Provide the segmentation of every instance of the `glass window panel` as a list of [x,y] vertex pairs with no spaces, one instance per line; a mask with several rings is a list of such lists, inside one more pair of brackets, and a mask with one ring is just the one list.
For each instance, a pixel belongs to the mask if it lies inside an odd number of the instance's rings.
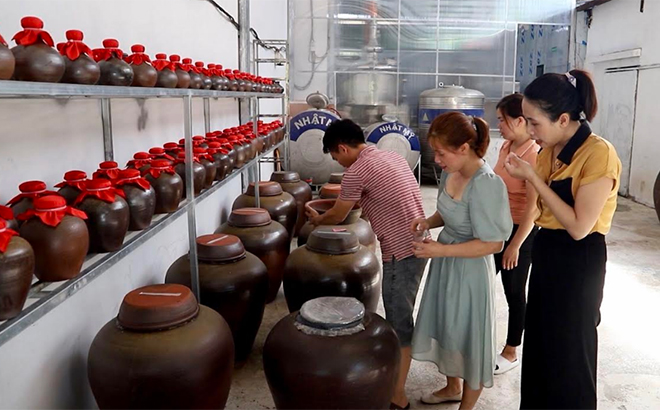
[[439,15],[441,21],[454,21],[458,20],[463,21],[504,21],[506,18],[506,12],[507,0],[439,0]]
[[441,73],[449,73],[502,75],[504,70],[505,29],[503,25],[491,25],[487,27],[473,23],[459,23],[449,24],[441,23],[438,33],[439,65],[437,70]]
[[575,0],[508,0],[508,20],[527,23],[547,23],[570,24],[571,20],[571,13],[575,6]]
[[360,0],[337,0],[335,11],[335,16],[339,18],[351,18],[356,17],[360,18],[376,16],[376,17],[388,19],[397,19],[399,12],[399,0],[374,0],[370,1]]
[[400,15],[402,19],[427,20],[437,21],[438,5],[438,0],[401,0]]

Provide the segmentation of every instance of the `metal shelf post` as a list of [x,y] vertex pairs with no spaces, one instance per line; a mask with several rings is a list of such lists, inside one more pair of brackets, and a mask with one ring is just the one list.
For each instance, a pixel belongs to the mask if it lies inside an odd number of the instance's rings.
[[111,100],[108,98],[103,98],[100,100],[101,108],[101,112],[102,128],[104,148],[104,155],[105,161],[114,161],[114,153],[113,140],[112,127],[111,104]]
[[192,122],[192,99],[189,95],[183,98],[184,116],[185,159],[186,202],[191,204],[187,209],[189,244],[189,257],[191,276],[191,288],[199,303],[202,302],[200,296],[196,239],[197,235],[196,224],[195,202],[193,165]]

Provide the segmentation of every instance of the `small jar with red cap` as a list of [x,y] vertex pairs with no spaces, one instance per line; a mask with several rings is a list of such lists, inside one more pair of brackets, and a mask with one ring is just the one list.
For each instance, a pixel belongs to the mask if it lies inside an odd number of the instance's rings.
[[178,143],[174,142],[168,142],[163,145],[166,154],[171,157],[176,158],[181,148],[180,148]]
[[216,176],[216,181],[221,181],[225,179],[227,175],[231,173],[234,167],[234,162],[233,158],[229,155],[229,151],[222,147],[219,142],[213,142],[209,144],[208,153],[213,157],[215,161],[218,166]]
[[194,63],[197,70],[197,71],[200,75],[203,83],[202,88],[207,90],[212,88],[213,84],[213,83],[209,75],[209,73],[205,66],[204,62],[198,61]]
[[181,68],[188,73],[191,79],[190,88],[195,89],[202,89],[204,85],[200,73],[196,67],[192,63],[192,59],[188,58],[184,58],[182,61],[182,65]]
[[35,207],[18,216],[23,222],[19,235],[29,242],[35,253],[35,276],[43,282],[52,282],[70,279],[79,275],[89,247],[89,234],[85,220],[87,216],[84,212],[67,205],[65,199],[58,195],[46,195],[35,200]]
[[30,17],[21,18],[21,25],[24,29],[17,33],[13,38],[17,45],[11,49],[15,60],[15,66],[13,78],[20,81],[29,81],[57,83],[61,80],[65,72],[66,67],[64,58],[54,48],[54,43],[52,37],[47,31],[43,30],[44,24],[42,20],[36,17]]
[[[193,170],[194,194],[195,196],[199,195],[204,187],[206,179],[206,169],[197,156],[193,156]],[[174,169],[183,181],[183,197],[186,198],[187,194],[185,172],[185,159],[186,157],[185,152],[179,152],[175,164]]]
[[151,156],[152,160],[160,159],[164,159],[169,161],[174,162],[175,158],[169,155],[164,148],[158,147],[152,147],[149,151],[149,155]]
[[174,66],[171,62],[167,60],[167,55],[163,53],[158,53],[160,54],[156,54],[156,58],[152,63],[154,67],[158,72],[158,77],[156,85],[157,87],[168,88],[176,88],[179,80],[175,70]]
[[131,86],[142,87],[155,87],[158,76],[158,72],[151,64],[151,59],[145,52],[145,47],[140,44],[136,44],[131,47],[132,54],[126,57],[125,61],[133,68],[134,76]]
[[152,158],[151,154],[146,152],[138,152],[134,154],[133,158],[127,162],[126,169],[137,169],[143,173],[148,169],[151,162]]
[[119,172],[118,163],[114,161],[104,161],[99,164],[99,167],[96,172],[93,173],[92,179],[105,179],[113,181],[117,179]]
[[145,173],[144,178],[149,182],[156,193],[156,203],[155,214],[174,213],[178,208],[182,198],[184,185],[183,180],[175,171],[171,162],[164,159],[154,159],[151,163],[150,167]]
[[225,75],[228,79],[228,90],[231,91],[238,91],[239,89],[238,82],[231,69],[225,69],[224,71]]
[[20,314],[28,295],[34,271],[35,259],[34,253],[30,244],[24,239],[18,236],[18,232],[9,228],[7,223],[4,219],[0,218],[0,301],[0,320],[6,320],[11,319]]
[[10,200],[7,204],[12,210],[14,215],[17,216],[25,212],[29,209],[33,208],[33,201],[42,196],[58,194],[56,192],[47,190],[46,184],[42,181],[27,181],[19,185],[19,190],[21,193]]
[[184,67],[181,61],[181,57],[175,54],[170,56],[170,62],[171,62],[178,79],[176,88],[186,89],[190,88],[191,78],[189,72]]
[[212,155],[209,154],[207,148],[196,147],[198,148],[194,148],[194,153],[195,157],[199,158],[200,162],[204,166],[205,170],[204,188],[209,189],[212,185],[216,178],[218,165]]
[[15,231],[19,229],[19,225],[16,219],[12,209],[8,206],[0,205],[0,219],[5,220],[9,229],[15,230]]
[[233,74],[237,82],[237,91],[242,92],[246,91],[246,84],[241,71],[236,69],[234,71],[233,69]]
[[236,156],[235,167],[238,168],[242,167],[247,162],[248,158],[248,154],[249,149],[247,144],[241,141],[239,137],[234,135],[228,138],[230,143],[233,147],[236,152]]
[[67,83],[92,85],[97,83],[100,78],[100,67],[92,57],[92,51],[83,41],[83,32],[79,30],[68,30],[66,33],[67,42],[58,44],[57,49],[64,58],[66,67],[64,75],[60,82]]
[[128,63],[123,60],[124,56],[123,52],[119,47],[119,42],[115,39],[105,39],[103,42],[103,48],[93,49],[94,58],[99,64],[101,71],[101,76],[99,84],[103,85],[122,86],[129,86],[133,83],[134,75],[133,69]]
[[192,137],[193,145],[194,147],[207,148],[209,148],[208,147],[205,136],[197,135]]
[[115,185],[119,188],[123,190],[130,212],[129,231],[137,231],[145,229],[149,227],[155,212],[156,202],[156,194],[149,181],[142,177],[140,171],[136,169],[127,169],[121,171]]
[[220,77],[221,81],[221,88],[219,88],[223,91],[227,91],[229,88],[228,84],[229,80],[228,79],[225,75],[224,73],[223,66],[219,64],[216,64],[216,72],[219,77]]
[[212,89],[217,90],[222,90],[222,78],[218,75],[215,64],[210,63],[207,67],[207,71],[210,78],[212,82]]
[[0,80],[10,80],[13,75],[15,67],[15,59],[12,51],[8,48],[8,44],[0,34]]
[[130,212],[125,197],[124,191],[115,187],[112,182],[106,179],[94,179],[87,181],[84,190],[74,202],[75,206],[86,213],[88,217],[87,224],[90,236],[90,253],[116,252],[121,248],[128,229],[130,220]]
[[87,175],[84,171],[76,170],[65,172],[63,181],[54,186],[60,188],[57,193],[65,198],[67,205],[71,206],[84,189],[87,180]]

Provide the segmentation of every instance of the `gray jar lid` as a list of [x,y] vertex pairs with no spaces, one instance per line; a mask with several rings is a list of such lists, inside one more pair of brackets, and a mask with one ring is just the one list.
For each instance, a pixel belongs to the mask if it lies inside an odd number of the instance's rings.
[[320,297],[304,303],[296,320],[300,323],[311,328],[327,330],[331,329],[336,330],[352,328],[362,324],[365,314],[365,308],[363,304],[355,298],[349,297]]

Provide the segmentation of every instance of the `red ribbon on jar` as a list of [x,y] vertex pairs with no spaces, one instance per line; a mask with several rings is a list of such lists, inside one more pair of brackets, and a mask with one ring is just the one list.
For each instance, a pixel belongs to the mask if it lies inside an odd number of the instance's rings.
[[18,236],[17,232],[11,229],[7,228],[7,225],[4,219],[0,219],[0,252],[5,253],[8,247],[10,241],[13,236]]
[[106,177],[111,180],[117,179],[119,172],[118,166],[117,162],[113,161],[105,161],[99,164],[99,169],[95,172],[93,174],[92,178],[95,179]]
[[213,163],[214,159],[208,152],[207,149],[201,148],[195,148],[193,151],[195,156],[200,159],[200,160],[205,159]]
[[6,205],[13,205],[19,201],[24,198],[28,198],[35,199],[45,195],[57,195],[57,193],[53,191],[46,190],[46,184],[42,181],[28,181],[19,185],[19,189],[21,193],[10,200]]
[[66,33],[67,42],[58,44],[57,48],[60,54],[67,57],[72,61],[77,59],[84,54],[90,57],[94,54],[89,46],[82,42],[84,36],[82,31],[78,30],[68,30]]
[[183,62],[182,66],[181,66],[183,70],[189,72],[191,71],[195,73],[200,73],[196,67],[192,64],[192,59],[188,58],[185,58],[181,61]]
[[166,59],[167,55],[163,53],[158,53],[160,54],[156,54],[156,60],[154,60],[152,64],[154,68],[155,68],[159,71],[161,71],[167,69],[171,71],[174,71],[175,69],[174,65],[169,61]]
[[151,162],[151,167],[146,171],[145,176],[148,174],[154,178],[158,178],[162,173],[167,173],[173,175],[176,173],[170,161],[158,159]]
[[135,65],[139,65],[145,63],[150,63],[151,61],[150,57],[145,53],[145,47],[140,44],[136,44],[131,47],[133,54],[125,58],[125,62]]
[[152,159],[151,155],[149,153],[145,152],[139,152],[134,154],[133,159],[132,159],[127,162],[127,167],[131,167],[131,166],[137,169],[141,168],[142,167],[151,163]]
[[103,44],[104,48],[94,49],[93,54],[95,61],[99,62],[108,60],[114,56],[120,59],[122,59],[124,55],[123,51],[119,47],[119,42],[114,39],[104,39]]
[[114,203],[116,194],[117,195],[125,199],[125,193],[120,189],[115,188],[112,182],[106,179],[93,179],[87,181],[84,189],[75,200],[74,205],[79,205],[86,197],[94,197],[109,203]]
[[21,26],[25,29],[17,33],[16,33],[12,39],[18,44],[16,45],[26,46],[34,44],[40,41],[53,48],[54,44],[53,39],[49,33],[43,30],[44,25],[42,20],[36,17],[27,16],[21,19]]
[[68,215],[83,219],[87,219],[87,216],[85,212],[66,205],[66,200],[62,197],[58,195],[49,195],[38,198],[35,202],[33,209],[29,209],[24,213],[18,216],[18,220],[25,221],[34,217],[37,217],[45,224],[52,227],[57,227],[65,216]]
[[120,171],[119,178],[115,185],[119,187],[123,185],[132,185],[137,186],[148,192],[151,186],[148,180],[147,180],[140,175],[140,171],[136,169],[127,169]]
[[149,150],[149,153],[152,159],[166,159],[172,161],[176,160],[171,156],[167,154],[166,153],[164,148],[156,147],[154,147]]
[[1,34],[0,37],[0,44],[5,45],[3,46],[8,47],[8,45],[4,38],[3,38]]
[[76,170],[72,170],[74,171],[69,171],[64,174],[64,181],[59,183],[54,186],[60,188],[66,186],[70,186],[77,189],[81,191],[84,190],[87,179],[87,175],[84,171]]
[[9,220],[15,219],[14,218],[13,209],[3,205],[0,205],[0,219]]

